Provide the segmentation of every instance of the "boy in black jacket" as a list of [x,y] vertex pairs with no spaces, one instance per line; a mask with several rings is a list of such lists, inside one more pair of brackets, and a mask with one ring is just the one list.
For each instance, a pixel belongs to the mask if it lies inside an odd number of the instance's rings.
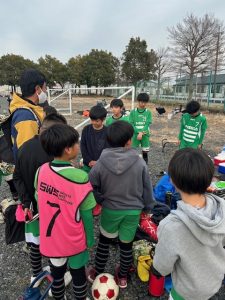
[[[106,109],[99,105],[97,105],[91,108],[90,113],[91,124],[84,127],[81,137],[81,143],[80,143],[84,166],[83,165],[83,170],[89,173],[91,169],[96,163],[100,156],[103,150],[108,147],[107,138],[106,140],[107,127],[103,125],[103,123],[106,117],[107,113]],[[93,211],[93,215],[96,216],[101,213],[101,208],[100,204],[97,204]]]

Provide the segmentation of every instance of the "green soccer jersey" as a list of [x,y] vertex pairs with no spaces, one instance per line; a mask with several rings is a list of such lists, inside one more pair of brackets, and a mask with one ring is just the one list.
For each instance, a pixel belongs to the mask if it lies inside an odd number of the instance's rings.
[[147,135],[149,135],[150,131],[149,127],[152,122],[152,116],[151,112],[147,109],[146,108],[142,110],[137,108],[136,108],[130,112],[129,120],[132,125],[133,125],[134,129],[134,133],[137,134],[140,132],[142,132]]
[[181,119],[180,132],[178,137],[180,141],[180,149],[189,147],[197,149],[199,145],[201,145],[203,141],[207,127],[207,121],[205,116],[201,114],[197,115],[199,116],[194,117],[187,113],[185,113],[182,117]]
[[108,126],[115,122],[116,121],[120,120],[129,122],[129,117],[125,115],[121,115],[121,116],[120,118],[116,118],[113,116],[108,117],[106,120],[106,126]]

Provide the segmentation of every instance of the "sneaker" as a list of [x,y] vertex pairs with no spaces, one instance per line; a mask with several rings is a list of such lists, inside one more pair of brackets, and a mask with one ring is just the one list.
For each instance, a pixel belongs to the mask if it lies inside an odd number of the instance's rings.
[[93,216],[97,216],[101,214],[102,206],[98,204],[97,203],[93,210]]
[[30,254],[30,248],[28,244],[25,244],[22,248],[23,252],[27,254]]
[[115,280],[117,284],[121,289],[125,289],[127,286],[127,277],[120,278],[118,275],[119,273],[120,266],[117,266],[115,270]]
[[92,283],[93,283],[96,277],[97,276],[96,271],[92,266],[89,266],[86,270],[86,276],[89,282]]
[[[69,271],[67,271],[64,276],[65,287],[66,285],[67,287],[70,283],[72,279],[72,277]],[[50,297],[53,297],[51,289],[50,289],[48,293],[49,298]]]

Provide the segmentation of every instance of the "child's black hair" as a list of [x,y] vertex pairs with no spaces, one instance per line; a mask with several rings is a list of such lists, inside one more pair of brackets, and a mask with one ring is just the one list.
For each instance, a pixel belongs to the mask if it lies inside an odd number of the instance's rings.
[[189,102],[188,102],[186,106],[186,112],[190,114],[193,114],[199,111],[200,109],[200,105],[198,101],[193,100]]
[[102,106],[98,105],[94,106],[90,109],[90,111],[89,115],[90,119],[95,120],[99,119],[103,120],[105,119],[107,114],[107,110]]
[[79,141],[79,133],[71,126],[64,124],[55,124],[50,127],[44,131],[42,133],[40,136],[40,140],[43,147],[47,154],[52,156],[55,157],[61,157],[66,147],[71,147]]
[[214,173],[214,166],[210,158],[203,151],[191,148],[184,148],[186,149],[181,149],[176,152],[170,161],[168,169],[168,172],[175,186],[180,190],[188,194],[204,194],[209,186],[212,180]]
[[132,125],[125,121],[116,121],[107,127],[107,140],[110,146],[114,148],[117,147],[124,147],[126,144],[132,137],[134,133],[134,130]]
[[113,107],[118,107],[122,108],[124,105],[123,101],[120,99],[116,99],[118,98],[114,99],[111,101],[110,105],[111,109]]
[[35,87],[40,85],[41,89],[46,81],[46,80],[45,76],[39,71],[34,69],[26,69],[21,75],[20,80],[20,84],[22,95],[23,97],[27,97],[32,96],[35,92]]
[[52,107],[54,106],[47,105],[43,107],[43,111],[45,112],[46,116],[53,113],[56,114],[57,114],[57,112],[56,108]]
[[43,121],[42,124],[46,123],[47,122],[67,124],[67,122],[66,118],[62,115],[58,113],[53,113],[46,115],[46,116]]
[[137,101],[138,101],[147,102],[145,103],[149,102],[149,95],[146,93],[139,93],[137,97]]

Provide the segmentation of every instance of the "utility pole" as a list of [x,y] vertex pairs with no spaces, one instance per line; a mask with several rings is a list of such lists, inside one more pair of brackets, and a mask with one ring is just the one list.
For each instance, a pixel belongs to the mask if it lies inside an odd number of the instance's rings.
[[219,29],[217,36],[216,52],[215,68],[214,73],[213,91],[213,98],[217,97],[216,96],[216,80],[218,65],[218,59],[220,47],[220,36],[221,32],[220,31],[220,26]]

